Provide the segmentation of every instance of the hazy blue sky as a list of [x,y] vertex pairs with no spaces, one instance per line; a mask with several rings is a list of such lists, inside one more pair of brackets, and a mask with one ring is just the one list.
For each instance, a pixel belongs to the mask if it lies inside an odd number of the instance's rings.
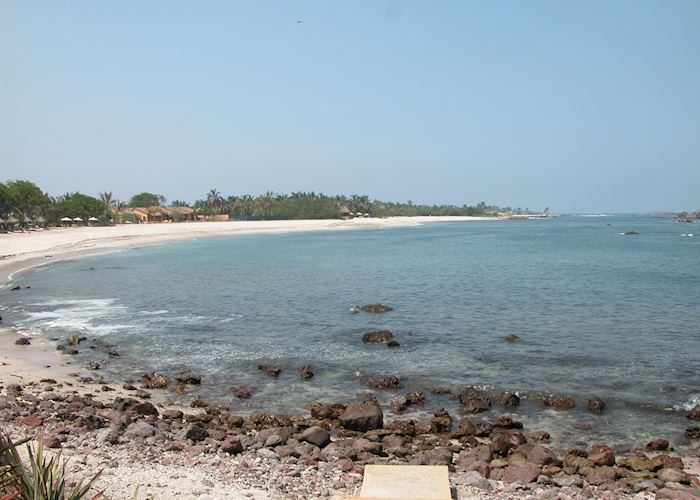
[[330,193],[359,193],[385,199],[457,203],[485,201],[497,204],[568,211],[630,211],[700,208],[700,1],[502,1],[498,2],[396,1],[60,1],[0,0],[0,179],[30,178],[52,194],[78,190],[91,194],[110,189],[122,200],[141,190],[160,192],[170,199],[194,200],[214,186],[225,194],[312,190]]

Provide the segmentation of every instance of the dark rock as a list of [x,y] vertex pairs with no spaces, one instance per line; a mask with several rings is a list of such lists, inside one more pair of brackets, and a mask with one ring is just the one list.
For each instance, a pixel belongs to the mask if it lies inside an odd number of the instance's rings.
[[393,310],[393,308],[389,306],[382,304],[366,304],[368,305],[363,305],[352,308],[362,312],[371,313],[383,313],[388,312]]
[[281,369],[272,365],[264,363],[262,363],[257,366],[258,370],[262,371],[268,375],[275,377],[279,376]]
[[252,395],[251,390],[246,387],[235,387],[235,386],[231,388],[231,390],[232,394],[239,399],[247,399],[251,397]]
[[233,455],[238,454],[244,451],[244,447],[241,441],[240,436],[232,436],[225,439],[222,443],[220,447],[221,451],[225,453]]
[[54,435],[51,435],[46,438],[44,442],[45,446],[51,449],[57,449],[62,448],[62,445],[60,440],[58,436]]
[[128,425],[125,432],[125,436],[130,437],[138,437],[145,438],[153,436],[156,432],[156,428],[150,424],[144,421],[138,421],[132,423]]
[[507,430],[509,431],[495,433],[492,437],[491,448],[493,454],[505,457],[513,450],[518,447],[527,442],[527,440],[523,433],[517,430]]
[[365,343],[386,343],[390,341],[395,339],[395,338],[392,332],[388,330],[382,330],[378,331],[373,331],[367,332],[362,335],[362,341]]
[[311,379],[314,375],[314,371],[313,366],[309,364],[304,364],[306,365],[303,365],[300,371],[300,375],[301,379],[306,380]]
[[413,436],[416,432],[415,425],[415,421],[411,419],[412,420],[392,420],[386,427],[387,430],[399,435]]
[[[150,372],[142,375],[140,382],[142,388],[147,389],[163,389],[167,388],[169,381],[164,377],[160,374],[156,372]],[[197,383],[195,382],[180,382],[183,383]]]
[[204,400],[200,397],[198,396],[190,403],[190,407],[195,408],[205,408],[209,406],[209,404]]
[[30,345],[31,343],[29,338],[27,337],[21,337],[15,341],[15,345]]
[[387,342],[387,347],[391,348],[395,348],[400,346],[400,344],[397,340],[393,339]]
[[646,444],[645,450],[649,451],[663,451],[669,448],[669,441],[665,439],[657,439]]
[[101,367],[100,363],[99,363],[95,361],[90,361],[87,366],[88,369],[91,370],[99,370]]
[[694,406],[687,415],[687,418],[692,420],[699,421],[700,421],[700,404]]
[[396,376],[392,376],[388,375],[386,376],[378,375],[376,376],[372,376],[367,379],[367,385],[372,388],[379,389],[396,389],[401,387],[400,380]]
[[383,455],[383,444],[378,442],[371,441],[365,438],[359,438],[354,442],[352,446],[357,449],[360,453],[364,452],[366,453],[370,453],[374,455]]
[[696,426],[686,429],[685,433],[688,438],[693,439],[700,439],[700,428],[699,426]]
[[504,482],[513,483],[527,484],[535,482],[541,471],[541,468],[535,464],[524,462],[525,463],[512,464],[507,466],[503,474],[502,479]]
[[280,415],[268,413],[255,413],[248,416],[247,421],[254,429],[265,429],[275,427],[292,427],[292,421],[290,417],[285,415]]
[[431,419],[431,433],[443,433],[450,432],[452,424],[452,418],[449,414],[445,409],[441,408],[436,411],[434,415]]
[[116,397],[112,404],[112,408],[120,412],[126,412],[135,405],[139,404],[138,400],[132,398],[128,398]]
[[414,391],[408,393],[404,395],[398,396],[392,399],[391,404],[393,410],[399,413],[404,411],[408,406],[415,405],[422,405],[425,401],[425,397],[424,393],[418,391]]
[[473,448],[460,451],[457,461],[458,469],[461,470],[469,470],[473,463],[481,462],[485,462],[487,463],[491,461],[493,457],[493,453],[490,447],[486,445],[480,445]]
[[519,340],[519,336],[514,334],[510,334],[503,337],[507,342],[513,343],[518,341]]
[[192,372],[185,372],[187,373],[182,373],[176,376],[176,380],[179,384],[188,385],[201,385],[201,377],[197,375]]
[[598,414],[603,412],[606,406],[605,402],[601,398],[597,397],[593,397],[588,400],[587,405],[588,410],[593,413],[598,413]]
[[175,420],[181,420],[184,416],[183,412],[179,410],[173,409],[167,409],[162,411],[162,418],[164,419]]
[[520,397],[515,394],[506,392],[501,395],[498,402],[502,405],[508,408],[512,409],[517,408],[520,404]]
[[205,440],[209,435],[206,429],[194,423],[184,430],[182,437],[186,440],[190,440],[194,442],[199,442]]
[[124,390],[131,391],[136,391],[137,389],[135,386],[130,383],[124,383],[122,387]]
[[141,399],[149,399],[151,398],[151,394],[148,392],[142,389],[137,389],[137,391],[135,393],[136,397],[140,398]]
[[502,416],[497,418],[493,424],[494,428],[507,429],[522,429],[523,427],[522,422],[514,420],[509,416]]
[[636,231],[632,230],[630,231],[624,232],[624,235],[639,235],[640,233]]
[[487,411],[491,405],[491,398],[487,392],[476,388],[466,388],[461,391],[459,397],[461,403],[465,406],[465,410],[470,413],[477,413]]
[[340,424],[347,429],[365,432],[374,429],[379,429],[383,427],[383,413],[381,409],[378,405],[361,403],[357,403],[349,405],[343,414],[339,418]]
[[11,291],[15,291],[20,290],[21,287],[18,285],[13,287],[12,286]]
[[148,402],[141,402],[131,407],[131,410],[140,415],[158,415],[159,413],[157,409],[156,409],[154,405]]
[[560,466],[561,462],[553,451],[541,445],[533,445],[527,453],[527,460],[530,462],[540,466],[547,465],[553,465]]
[[550,435],[548,432],[544,431],[538,431],[531,434],[530,433],[530,438],[537,441],[549,441],[550,439]]
[[444,447],[438,447],[438,448],[417,452],[409,462],[412,465],[452,465],[453,454],[450,448]]
[[575,402],[573,398],[568,396],[563,396],[547,395],[542,399],[543,405],[556,409],[570,409],[575,406]]
[[324,447],[330,443],[330,434],[324,429],[320,427],[316,426],[312,426],[305,430],[302,434],[300,438],[301,440],[315,445],[320,448]]
[[79,351],[75,349],[70,348],[66,348],[62,350],[61,349],[61,354],[64,355],[75,355],[79,353]]

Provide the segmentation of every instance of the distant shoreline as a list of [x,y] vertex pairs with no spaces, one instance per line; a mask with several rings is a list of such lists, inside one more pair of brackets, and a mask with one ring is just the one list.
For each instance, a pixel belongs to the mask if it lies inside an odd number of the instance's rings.
[[69,258],[75,258],[145,245],[151,245],[197,238],[236,235],[273,234],[320,231],[404,227],[420,225],[427,222],[455,222],[504,220],[496,217],[446,216],[415,216],[417,217],[360,218],[345,220],[333,219],[262,221],[200,222],[164,224],[127,224],[103,227],[81,227],[59,228],[29,233],[16,232],[0,235],[0,287],[6,286],[16,273]]

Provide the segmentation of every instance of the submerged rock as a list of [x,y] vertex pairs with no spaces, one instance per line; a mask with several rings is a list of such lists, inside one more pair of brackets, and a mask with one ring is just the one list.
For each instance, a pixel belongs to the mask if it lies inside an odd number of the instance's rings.
[[383,313],[388,312],[393,310],[393,308],[387,305],[381,304],[367,304],[365,305],[357,306],[352,309],[353,311],[371,313]]
[[692,420],[699,421],[700,421],[700,403],[690,410],[691,411],[687,414],[687,418]]
[[15,345],[30,345],[30,339],[26,337],[21,337],[15,341]]
[[575,402],[573,398],[569,396],[563,396],[547,395],[542,399],[542,403],[546,406],[556,409],[570,409],[575,406]]
[[593,397],[588,400],[587,405],[588,410],[593,413],[602,413],[606,406],[605,402],[601,398],[597,397]]
[[510,334],[503,337],[507,342],[512,343],[516,342],[521,338],[517,335],[513,334]]
[[391,405],[393,410],[399,413],[404,411],[408,406],[415,405],[419,405],[424,403],[426,399],[424,393],[418,391],[414,391],[408,393],[404,395],[398,396],[391,400]]
[[251,390],[246,387],[235,387],[235,386],[231,388],[231,390],[232,394],[239,399],[246,399],[251,398],[252,394]]
[[169,382],[167,379],[160,374],[156,372],[150,372],[142,375],[140,382],[142,388],[147,389],[165,389]]
[[303,365],[300,371],[300,378],[304,380],[306,380],[311,379],[314,375],[314,371],[313,366],[309,364],[304,364],[306,365]]
[[395,338],[392,332],[388,330],[380,330],[378,331],[373,331],[367,332],[362,335],[362,341],[365,343],[386,343],[395,339]]
[[268,375],[275,377],[279,376],[281,369],[278,367],[268,364],[264,363],[260,363],[257,367],[259,371],[260,370]]
[[176,376],[176,379],[179,384],[188,385],[186,384],[193,385],[201,385],[201,377],[192,372],[186,372],[180,374]]
[[372,376],[367,379],[367,385],[372,388],[379,389],[396,389],[401,387],[400,381],[398,377],[394,376],[383,376],[380,375],[376,376]]

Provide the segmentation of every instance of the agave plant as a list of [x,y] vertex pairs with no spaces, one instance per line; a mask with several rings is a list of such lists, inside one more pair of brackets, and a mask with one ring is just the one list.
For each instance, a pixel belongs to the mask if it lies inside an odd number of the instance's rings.
[[[86,498],[97,499],[103,496],[103,492],[99,492],[88,498],[90,491],[102,472],[100,471],[88,480],[82,479],[70,490],[66,485],[65,461],[61,459],[60,453],[44,453],[43,443],[39,440],[37,445],[33,446],[28,439],[15,443],[7,436],[0,435],[0,500],[81,500]],[[19,454],[19,446],[26,443],[28,457],[26,463]]]

